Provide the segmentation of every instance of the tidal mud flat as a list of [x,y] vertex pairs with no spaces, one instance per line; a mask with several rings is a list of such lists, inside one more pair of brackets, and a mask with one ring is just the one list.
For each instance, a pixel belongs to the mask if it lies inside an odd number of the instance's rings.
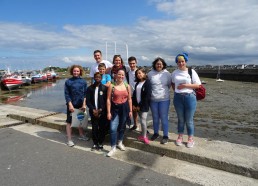
[[[208,83],[204,85],[206,89],[206,97],[203,101],[198,101],[196,114],[195,115],[195,135],[199,137],[206,138],[209,140],[215,140],[226,141],[241,144],[258,147],[258,83],[232,81],[216,82],[215,79],[201,78],[203,80]],[[176,124],[177,120],[173,105],[173,102],[171,98],[171,110],[170,123],[172,123],[172,132],[176,132]]]

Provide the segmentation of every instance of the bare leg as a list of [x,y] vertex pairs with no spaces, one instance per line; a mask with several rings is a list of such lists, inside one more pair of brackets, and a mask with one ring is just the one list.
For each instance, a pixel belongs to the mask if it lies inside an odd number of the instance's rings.
[[71,124],[69,123],[67,123],[66,128],[66,130],[68,141],[72,139],[72,131]]
[[80,125],[78,128],[79,134],[80,136],[84,136],[84,131],[82,127]]

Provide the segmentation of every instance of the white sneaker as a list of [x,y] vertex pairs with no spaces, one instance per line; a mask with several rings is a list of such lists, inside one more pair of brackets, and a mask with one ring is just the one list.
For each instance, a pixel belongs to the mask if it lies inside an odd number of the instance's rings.
[[73,147],[75,145],[73,141],[69,140],[68,140],[67,144],[69,147]]
[[121,143],[123,142],[119,142],[117,146],[121,151],[125,151],[126,149],[124,145]]
[[108,152],[106,156],[109,157],[113,156],[116,151],[116,147],[112,147],[110,151]]

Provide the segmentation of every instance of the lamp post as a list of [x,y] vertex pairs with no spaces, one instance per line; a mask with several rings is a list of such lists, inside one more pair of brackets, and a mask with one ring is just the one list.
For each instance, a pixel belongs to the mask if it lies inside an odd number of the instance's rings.
[[116,54],[116,41],[114,42],[115,46],[115,56]]
[[126,44],[125,43],[126,47],[126,51],[127,59],[125,60],[128,60],[128,45]]
[[107,40],[106,42],[106,61],[107,59]]

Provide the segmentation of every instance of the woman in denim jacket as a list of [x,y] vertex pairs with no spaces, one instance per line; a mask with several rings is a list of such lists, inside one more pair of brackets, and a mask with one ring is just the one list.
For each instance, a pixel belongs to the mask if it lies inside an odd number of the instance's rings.
[[[74,142],[72,140],[72,127],[71,129],[72,116],[71,116],[74,111],[74,109],[80,109],[84,112],[86,109],[86,94],[87,84],[85,80],[81,78],[84,72],[82,67],[79,65],[73,65],[70,69],[70,73],[73,77],[69,78],[65,83],[64,90],[65,97],[67,108],[67,118],[66,120],[67,124],[66,129],[68,140],[67,145],[71,147],[74,146]],[[84,140],[90,140],[84,134],[83,128],[80,125],[78,129],[80,135],[79,139]]]

